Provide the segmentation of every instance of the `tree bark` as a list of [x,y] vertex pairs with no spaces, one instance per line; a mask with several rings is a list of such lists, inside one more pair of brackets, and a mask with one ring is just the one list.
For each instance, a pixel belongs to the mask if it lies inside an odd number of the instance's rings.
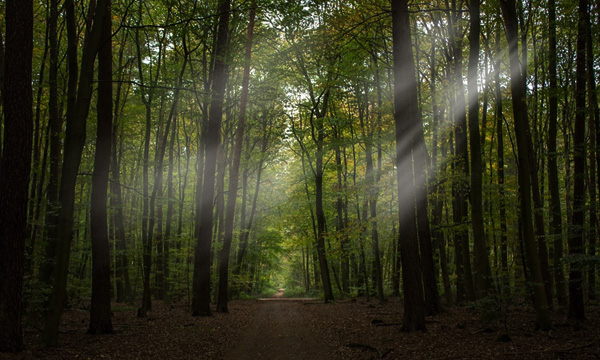
[[552,326],[545,292],[544,281],[541,270],[535,238],[532,215],[530,167],[528,142],[529,126],[527,112],[525,79],[522,74],[518,51],[518,27],[515,0],[500,0],[503,15],[507,40],[509,45],[509,55],[511,75],[511,88],[515,128],[515,135],[517,142],[518,171],[520,202],[520,216],[522,227],[522,238],[524,245],[531,278],[535,312],[536,310],[536,325],[542,329],[548,329]]
[[246,42],[246,54],[242,85],[242,90],[240,108],[236,133],[235,144],[233,151],[233,162],[230,173],[229,182],[227,204],[225,219],[225,229],[223,241],[223,246],[219,254],[219,281],[217,303],[217,312],[228,312],[228,290],[229,260],[233,235],[235,209],[239,179],[239,170],[241,157],[242,153],[247,104],[250,72],[252,44],[255,18],[255,7],[253,6],[250,11]]
[[[86,33],[83,49],[80,72],[77,88],[77,98],[72,107],[67,113],[64,155],[59,193],[59,199],[60,207],[58,215],[57,241],[56,252],[56,266],[53,291],[50,299],[49,312],[46,317],[44,332],[42,338],[45,345],[54,346],[58,341],[58,333],[62,311],[66,297],[66,289],[70,255],[70,250],[73,234],[75,195],[75,187],[86,136],[86,125],[92,93],[95,57],[98,52],[105,14],[109,3],[109,0],[99,0],[95,10],[90,12],[93,17],[93,23]],[[70,0],[66,0],[65,7],[72,13],[66,17],[68,22],[74,21],[74,10]]]
[[[499,200],[500,244],[500,252],[501,294],[506,297],[510,296],[510,281],[508,265],[508,244],[506,210],[505,179],[505,175],[504,168],[505,164],[504,149],[504,129],[503,124],[504,120],[503,107],[503,99],[500,80],[500,74],[501,58],[498,56],[494,66],[494,81],[495,103],[495,115],[497,142],[497,169],[499,196]],[[500,32],[498,32],[496,38],[497,53],[500,53]]]
[[112,113],[113,106],[112,91],[112,53],[111,24],[112,20],[109,0],[103,22],[102,38],[98,55],[98,84],[97,107],[97,126],[96,145],[94,161],[94,170],[92,179],[90,216],[91,220],[92,266],[92,291],[90,311],[90,320],[88,334],[102,334],[113,333],[111,313],[110,253],[109,249],[107,219],[107,203],[108,181],[111,153]]
[[[114,209],[113,217],[114,227],[114,237],[116,252],[115,256],[116,260],[116,280],[116,302],[122,302],[126,301],[130,303],[132,294],[129,272],[129,265],[127,249],[127,243],[124,220],[124,206],[121,188],[120,161],[117,150],[119,123],[119,119],[121,111],[120,106],[121,100],[122,82],[118,82],[116,91],[111,143],[112,147],[111,154],[111,171],[112,179],[110,183],[110,193],[111,191],[110,204],[111,208]],[[119,69],[122,69],[123,46],[119,53]]]
[[0,232],[0,242],[2,249],[0,253],[0,326],[0,352],[20,352],[23,348],[22,328],[21,324],[24,253],[27,225],[28,189],[30,174],[33,128],[32,64],[33,44],[33,3],[14,0],[7,0],[5,4],[6,38],[5,74],[4,86],[11,91],[3,93],[4,127],[4,139],[2,153],[0,176]]
[[468,112],[471,158],[471,171],[470,175],[471,183],[470,193],[471,199],[471,221],[473,230],[475,281],[477,288],[476,294],[478,298],[487,297],[492,289],[492,282],[484,226],[482,199],[482,176],[481,141],[479,127],[479,96],[477,82],[480,42],[480,0],[471,0],[469,5],[470,19],[468,75]]
[[[586,20],[586,49],[588,101],[590,105],[591,111],[589,123],[590,151],[590,166],[588,172],[590,176],[590,215],[589,219],[590,225],[590,232],[588,235],[588,254],[592,256],[596,256],[598,228],[597,223],[598,219],[597,210],[597,190],[600,186],[600,174],[595,172],[600,170],[600,109],[598,105],[598,99],[596,91],[596,79],[594,67],[594,43],[592,34],[591,21],[589,14]],[[597,299],[596,282],[596,275],[597,263],[590,263],[588,271],[588,298],[592,300]]]
[[442,274],[445,301],[447,306],[452,305],[452,294],[446,256],[446,242],[445,235],[441,230],[443,214],[443,202],[444,190],[439,181],[438,176],[445,172],[446,167],[444,163],[445,159],[445,150],[442,151],[442,157],[440,161],[442,164],[438,170],[438,148],[444,144],[439,140],[443,109],[438,105],[436,80],[437,76],[436,57],[436,44],[432,41],[430,67],[431,76],[430,87],[433,117],[433,126],[432,147],[431,166],[434,176],[429,181],[435,185],[430,188],[432,203],[432,211],[431,228],[433,245],[439,249],[439,261]]
[[567,304],[567,299],[565,285],[565,280],[562,261],[563,253],[562,217],[557,160],[557,144],[558,94],[559,89],[557,85],[557,52],[556,29],[556,4],[555,0],[549,0],[548,4],[549,16],[549,36],[548,67],[549,85],[549,114],[547,152],[548,154],[548,183],[550,195],[550,211],[551,215],[550,230],[550,235],[554,239],[553,243],[554,247],[553,260],[553,269],[557,300],[559,308],[566,308]]
[[412,153],[415,142],[414,136],[415,128],[418,123],[418,111],[417,88],[415,76],[415,67],[411,42],[410,23],[407,0],[392,0],[393,63],[394,75],[394,116],[396,132],[396,159],[399,212],[399,229],[404,299],[404,317],[402,327],[403,331],[425,330],[425,307],[418,247],[418,240],[415,209],[415,196],[425,196],[425,194],[415,194],[419,190],[414,185],[412,171]]
[[[211,257],[213,226],[213,212],[215,176],[217,153],[219,145],[219,134],[222,115],[225,90],[227,80],[226,69],[226,47],[228,43],[230,0],[222,0],[219,5],[219,22],[215,55],[215,64],[212,79],[212,96],[204,146],[205,152],[204,169],[201,201],[196,205],[196,231],[197,243],[195,249],[192,313],[195,316],[206,316],[211,315],[210,303],[211,277]],[[201,182],[201,174],[199,169],[197,181]]]
[[[584,254],[584,229],[586,201],[585,196],[585,178],[586,148],[585,141],[586,103],[586,21],[588,14],[588,0],[579,0],[578,17],[578,28],[576,58],[576,92],[575,96],[576,106],[576,111],[573,140],[574,157],[573,186],[573,209],[569,242],[569,255],[575,255]],[[582,264],[574,257],[570,264],[569,277],[569,304],[568,317],[576,319],[585,319],[583,292]]]
[[[46,246],[45,256],[40,265],[39,280],[47,286],[51,288],[55,264],[59,206],[58,199],[58,193],[60,174],[62,120],[59,114],[58,101],[58,57],[57,22],[59,14],[58,9],[58,0],[52,0],[50,4],[49,31],[50,59],[49,79],[48,128],[50,139],[50,148],[49,161],[50,165],[48,183],[46,190],[46,215],[45,224]],[[68,72],[68,98],[67,113],[73,105],[76,98],[77,74],[78,70],[77,61],[77,42],[73,21],[70,21],[73,6],[72,1],[66,1],[64,6],[67,13],[67,35],[68,39],[67,50]]]

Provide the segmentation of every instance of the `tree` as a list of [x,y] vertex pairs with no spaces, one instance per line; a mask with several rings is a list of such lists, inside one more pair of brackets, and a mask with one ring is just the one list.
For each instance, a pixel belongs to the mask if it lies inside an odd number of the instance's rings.
[[550,227],[550,235],[554,237],[553,243],[554,247],[553,266],[554,278],[556,289],[556,295],[559,307],[565,308],[567,303],[564,275],[562,261],[563,251],[562,218],[557,159],[557,130],[558,108],[557,65],[556,22],[556,4],[555,0],[549,0],[548,4],[549,16],[549,49],[548,53],[549,97],[548,141],[547,145],[548,159],[548,183],[550,195],[551,220]]
[[425,310],[422,285],[422,279],[419,258],[414,196],[425,196],[413,183],[412,166],[413,161],[424,161],[425,159],[413,157],[417,134],[423,130],[417,128],[419,114],[418,109],[416,80],[411,38],[409,14],[407,0],[392,0],[394,90],[394,120],[396,128],[396,160],[398,195],[403,201],[399,201],[399,225],[400,247],[402,262],[402,273],[404,297],[404,318],[402,326],[403,331],[425,330]]
[[480,46],[479,42],[480,32],[480,0],[471,0],[469,5],[470,19],[469,46],[468,81],[468,115],[469,137],[471,153],[471,186],[470,190],[471,200],[471,221],[473,230],[475,279],[478,297],[485,297],[492,288],[491,283],[491,275],[484,228],[482,197],[482,178],[483,174],[481,155],[481,141],[479,127],[479,96],[477,85],[477,78]]
[[503,15],[506,36],[509,46],[510,76],[515,134],[517,145],[518,169],[520,204],[520,213],[522,232],[522,239],[524,246],[532,283],[532,289],[536,314],[536,325],[542,329],[550,329],[551,321],[546,297],[545,290],[535,238],[532,219],[531,185],[528,138],[529,134],[529,124],[527,112],[525,79],[522,74],[518,51],[518,26],[515,0],[501,0],[500,3]]
[[[585,174],[586,152],[585,127],[587,110],[586,109],[586,21],[588,14],[588,0],[579,0],[577,44],[576,55],[576,92],[575,96],[576,110],[573,145],[574,149],[574,160],[573,209],[569,241],[569,255],[584,254],[584,227],[586,202],[585,195]],[[582,265],[578,259],[574,258],[570,264],[569,279],[569,304],[568,317],[576,319],[585,319],[583,292]]]
[[225,230],[223,240],[223,245],[219,257],[219,282],[217,304],[217,311],[222,312],[228,312],[227,304],[228,300],[228,287],[229,261],[231,245],[233,234],[235,208],[239,178],[239,170],[242,151],[248,94],[248,90],[250,74],[250,67],[255,16],[255,7],[253,6],[250,11],[247,36],[246,41],[246,49],[242,88],[241,101],[235,140],[235,144],[233,156],[233,162],[230,173],[228,197],[225,221]]
[[227,79],[226,64],[226,47],[228,43],[230,0],[221,0],[219,4],[219,20],[215,53],[215,61],[212,78],[212,88],[209,118],[203,144],[205,157],[203,175],[199,166],[198,171],[198,183],[203,182],[201,200],[196,205],[196,223],[195,234],[197,241],[195,248],[192,312],[193,316],[204,316],[211,315],[210,305],[211,273],[211,256],[213,225],[213,212],[215,176],[221,119],[223,112],[223,103]]
[[[58,333],[62,311],[65,302],[71,243],[73,235],[75,187],[86,135],[86,126],[92,92],[94,63],[99,47],[103,27],[102,23],[108,6],[108,0],[99,0],[95,9],[90,7],[90,15],[93,14],[93,23],[86,33],[84,42],[80,72],[77,85],[76,98],[67,110],[65,145],[59,196],[60,208],[58,214],[58,221],[56,251],[56,272],[53,284],[53,289],[49,305],[49,312],[46,317],[43,340],[46,345],[53,346],[58,343]],[[67,22],[74,22],[74,10],[72,0],[67,0],[64,4],[67,10]],[[67,26],[68,29],[75,30],[71,26]]]
[[102,37],[98,57],[98,86],[97,109],[97,127],[96,144],[91,194],[91,214],[92,260],[92,294],[90,312],[90,322],[88,333],[93,334],[113,333],[111,307],[110,258],[108,236],[107,199],[109,172],[111,156],[112,116],[113,101],[112,96],[112,39],[111,26],[112,20],[109,0],[103,23]]
[[33,4],[16,0],[7,0],[5,4],[6,26],[6,53],[4,59],[4,88],[11,90],[3,93],[4,127],[0,173],[0,228],[0,243],[3,249],[0,253],[0,325],[0,352],[20,352],[23,348],[22,329],[21,325],[23,273],[27,215],[28,189],[30,174],[33,129],[32,66],[33,42]]

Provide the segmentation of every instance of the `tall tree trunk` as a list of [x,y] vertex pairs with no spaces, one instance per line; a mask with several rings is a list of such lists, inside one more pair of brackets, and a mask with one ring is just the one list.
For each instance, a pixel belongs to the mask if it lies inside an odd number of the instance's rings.
[[219,254],[219,281],[217,303],[217,312],[228,312],[228,290],[229,260],[233,235],[235,208],[239,178],[239,170],[241,157],[242,153],[247,104],[250,73],[252,43],[255,17],[255,7],[253,6],[250,11],[246,42],[246,55],[243,76],[241,100],[235,142],[235,146],[233,150],[233,163],[230,172],[227,205],[225,219],[225,229],[223,241],[223,246]]
[[168,165],[169,167],[167,177],[167,209],[165,225],[164,242],[163,248],[164,252],[163,271],[165,281],[163,291],[164,291],[163,300],[170,301],[170,254],[173,236],[172,235],[172,227],[175,201],[173,181],[174,165],[174,146],[176,141],[177,125],[176,118],[172,125],[168,157]]
[[[432,208],[431,228],[433,247],[439,249],[439,263],[441,269],[444,289],[444,295],[447,307],[452,304],[452,295],[446,257],[445,234],[441,231],[443,212],[443,188],[440,184],[438,176],[445,171],[445,165],[438,167],[438,149],[441,144],[440,139],[440,131],[443,111],[438,104],[437,89],[436,45],[435,41],[431,44],[430,68],[431,76],[430,87],[433,117],[433,126],[432,145],[431,168],[434,175],[429,181],[434,184],[430,189]],[[446,160],[443,155],[440,164]]]
[[[596,91],[596,82],[594,66],[594,47],[590,16],[588,15],[586,22],[586,40],[587,46],[586,51],[588,101],[590,105],[591,111],[589,123],[590,151],[590,168],[589,172],[590,176],[590,232],[588,235],[588,254],[592,256],[596,256],[598,228],[597,203],[596,195],[600,180],[600,174],[595,172],[600,170],[600,109],[598,105],[598,99]],[[588,271],[588,298],[594,300],[597,298],[596,285],[596,273],[597,263],[590,263]]]
[[468,222],[468,184],[469,172],[467,130],[467,119],[465,99],[465,90],[463,85],[462,44],[460,20],[460,13],[456,6],[456,1],[452,0],[453,13],[451,19],[450,39],[453,53],[453,84],[455,101],[453,114],[455,126],[454,134],[455,146],[455,158],[454,171],[456,178],[454,189],[455,204],[455,222],[459,226],[455,232],[456,241],[460,247],[458,254],[461,265],[465,296],[468,301],[475,300],[475,294],[471,261],[468,227],[460,225]]
[[523,234],[522,238],[524,245],[531,277],[536,315],[536,324],[542,329],[550,329],[551,321],[544,286],[544,282],[541,270],[535,238],[532,215],[530,167],[528,142],[529,126],[527,112],[525,79],[522,74],[518,51],[518,28],[515,0],[500,0],[505,25],[506,35],[509,46],[509,55],[511,74],[511,88],[515,128],[515,136],[517,141],[520,205],[520,216]]
[[336,214],[336,231],[342,236],[340,240],[341,263],[342,293],[345,295],[349,294],[349,254],[349,241],[348,237],[345,233],[345,229],[346,225],[344,215],[344,201],[342,193],[345,188],[342,178],[343,167],[342,160],[342,153],[340,144],[342,141],[342,132],[339,128],[334,130],[335,139],[337,144],[335,148],[335,154],[337,185]]
[[107,220],[107,201],[108,181],[111,153],[112,111],[113,107],[112,90],[112,53],[111,24],[112,20],[109,0],[103,23],[103,28],[100,49],[98,53],[98,85],[97,108],[97,125],[96,146],[94,160],[94,170],[92,179],[90,216],[91,220],[92,266],[92,291],[90,311],[90,322],[88,330],[88,334],[105,334],[113,332],[111,317],[111,304],[110,261]]
[[[495,103],[495,115],[497,142],[497,170],[499,194],[500,194],[498,208],[499,206],[500,238],[500,247],[501,285],[500,289],[503,296],[508,297],[510,294],[510,281],[508,265],[508,242],[507,229],[506,208],[504,160],[504,129],[503,124],[504,120],[503,107],[503,99],[500,81],[500,74],[501,58],[497,57],[494,67],[494,81]],[[497,32],[496,41],[497,53],[500,54],[500,32]]]
[[476,294],[478,298],[486,297],[492,289],[492,282],[484,226],[482,199],[482,178],[483,172],[481,154],[481,141],[479,129],[479,97],[477,81],[480,44],[480,0],[471,0],[469,4],[470,20],[469,47],[468,80],[468,112],[471,158],[471,171],[470,175],[471,183],[470,191],[471,201],[471,221],[473,230],[475,281],[477,288]]
[[[221,0],[219,6],[219,22],[215,55],[215,64],[212,79],[212,96],[204,146],[205,152],[204,171],[201,200],[196,206],[196,228],[195,235],[197,239],[195,250],[192,310],[193,316],[206,316],[211,315],[210,303],[211,277],[211,257],[213,226],[213,211],[215,176],[220,127],[223,110],[223,103],[227,79],[226,72],[226,48],[228,43],[230,0]],[[198,175],[198,182],[200,182],[201,174],[199,168]]]
[[5,74],[4,87],[11,90],[3,94],[4,127],[0,177],[0,232],[0,242],[2,249],[0,253],[0,324],[0,352],[20,352],[23,348],[21,319],[22,311],[22,294],[25,238],[26,240],[28,191],[30,172],[33,128],[32,67],[33,41],[33,4],[16,0],[7,0],[5,4],[6,38]]
[[[46,248],[45,257],[40,264],[39,275],[40,282],[51,288],[55,264],[59,205],[58,200],[58,192],[60,173],[60,165],[62,122],[59,112],[58,99],[58,85],[57,81],[58,73],[58,45],[57,22],[59,14],[58,9],[58,0],[52,0],[50,4],[49,33],[50,56],[48,114],[48,128],[50,140],[50,150],[49,161],[50,165],[48,183],[46,191],[46,218],[45,222],[46,242]],[[68,74],[68,112],[76,99],[76,91],[78,71],[77,60],[77,42],[74,21],[67,21],[67,35],[68,39],[67,50]],[[64,5],[67,12],[66,17],[70,20],[73,5],[72,1],[66,1]]]
[[[145,107],[145,122],[144,141],[142,177],[142,198],[143,203],[141,231],[142,231],[142,266],[143,288],[142,303],[138,311],[137,317],[147,317],[147,312],[151,310],[150,276],[152,257],[152,251],[151,238],[148,234],[149,200],[149,160],[151,128],[151,114],[153,95],[153,91],[151,87],[147,92],[142,94],[142,101]],[[142,64],[141,41],[139,34],[140,30],[138,28],[135,34],[136,39],[137,60],[139,80],[141,84],[145,87]],[[138,15],[141,23],[142,11],[142,4],[140,1]]]
[[[27,232],[28,238],[25,245],[25,255],[24,272],[29,275],[33,275],[34,266],[33,261],[33,255],[38,232],[41,226],[39,219],[39,213],[43,196],[41,192],[45,178],[46,169],[45,168],[47,157],[47,143],[44,152],[42,166],[40,166],[41,156],[41,146],[43,130],[44,126],[40,123],[43,91],[45,88],[45,77],[46,63],[50,46],[49,45],[49,26],[46,26],[44,51],[40,63],[37,87],[37,92],[35,100],[33,143],[32,163],[29,188],[29,201],[27,219]],[[4,70],[0,70],[0,82],[3,82],[4,75]],[[0,100],[2,97],[2,88],[0,84]],[[0,55],[4,59],[4,53],[2,48]],[[0,60],[0,68],[3,68],[3,64]],[[47,10],[47,21],[50,16]],[[55,89],[57,87],[55,81]]]
[[423,277],[425,302],[426,306],[426,314],[430,316],[439,314],[440,309],[435,266],[433,260],[433,251],[430,227],[428,215],[427,191],[427,179],[425,169],[428,155],[422,131],[423,126],[419,115],[418,121],[415,127],[421,131],[417,135],[416,143],[413,149],[413,162],[415,185],[417,221],[419,244]]
[[[377,293],[378,299],[381,304],[385,303],[385,297],[383,289],[383,280],[380,255],[378,230],[377,225],[377,202],[378,192],[376,175],[374,174],[372,154],[373,150],[373,147],[369,138],[365,147],[366,161],[366,173],[367,183],[369,186],[369,192],[368,197],[370,214],[368,218],[364,219],[367,224],[371,224],[371,238],[373,242],[374,269],[375,281],[377,288]],[[374,134],[368,134],[370,139]]]
[[398,182],[399,224],[400,248],[402,260],[402,272],[404,296],[404,315],[402,331],[425,330],[425,307],[419,259],[418,240],[415,210],[415,197],[423,196],[427,194],[415,194],[419,190],[414,186],[412,172],[412,152],[415,142],[415,129],[418,125],[418,119],[419,115],[415,74],[415,67],[411,42],[410,23],[407,0],[392,0],[393,63],[394,75],[394,116],[396,131],[396,163]]
[[[77,88],[77,98],[71,109],[67,113],[64,156],[59,194],[60,207],[58,217],[56,256],[56,267],[53,291],[50,299],[49,312],[46,317],[44,332],[42,339],[46,345],[56,345],[58,341],[58,332],[63,308],[66,298],[66,289],[70,255],[70,250],[73,234],[75,195],[75,187],[86,136],[86,125],[92,93],[95,57],[98,51],[103,27],[103,23],[109,2],[108,0],[99,0],[95,9],[90,9],[90,15],[93,14],[93,23],[86,33],[83,49],[80,72]],[[74,11],[71,0],[67,0],[64,5],[71,14],[67,16],[67,22],[74,22]]]
[[[586,202],[585,195],[585,176],[586,150],[585,146],[586,98],[586,24],[588,13],[588,0],[579,0],[577,45],[576,54],[576,111],[573,142],[574,153],[573,192],[573,210],[569,242],[569,254],[584,254],[584,223]],[[570,263],[569,280],[569,306],[568,317],[576,319],[585,319],[583,293],[582,264],[577,261]]]
[[[127,243],[124,220],[124,207],[121,188],[120,166],[121,164],[117,150],[119,123],[122,86],[122,80],[117,85],[115,100],[115,106],[113,119],[112,136],[111,143],[112,147],[111,152],[111,171],[112,179],[110,183],[110,190],[111,194],[110,201],[110,205],[113,210],[114,232],[114,236],[116,252],[115,256],[116,260],[116,280],[116,302],[122,302],[126,301],[130,303],[132,294],[129,272],[129,265],[127,249]],[[119,52],[119,69],[122,69],[123,46]]]
[[549,114],[547,151],[548,155],[548,184],[550,195],[550,211],[551,215],[550,230],[550,236],[554,239],[553,244],[553,266],[554,280],[556,288],[556,295],[559,307],[564,309],[567,305],[565,282],[562,260],[563,252],[562,217],[557,160],[557,144],[558,97],[557,74],[557,55],[556,32],[556,4],[555,0],[549,0],[548,4],[549,16],[549,49],[548,53],[549,99]]
[[[326,106],[323,106],[321,113],[316,119],[317,141],[315,172],[315,212],[317,223],[317,252],[324,294],[324,300],[326,303],[334,300],[330,277],[325,245],[325,232],[326,234],[325,223],[326,220],[323,205],[323,178],[324,172],[323,163],[324,151],[323,147],[324,137],[324,119]],[[327,104],[326,99],[322,103]],[[326,98],[329,91],[326,91]]]

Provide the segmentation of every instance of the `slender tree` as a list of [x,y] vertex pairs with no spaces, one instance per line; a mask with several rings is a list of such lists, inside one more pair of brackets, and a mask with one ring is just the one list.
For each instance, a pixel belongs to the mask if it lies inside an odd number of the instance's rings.
[[246,49],[244,70],[243,75],[241,101],[235,140],[235,146],[233,150],[233,162],[230,173],[229,182],[229,187],[225,223],[225,230],[223,240],[223,245],[219,257],[219,282],[217,302],[217,311],[222,312],[228,312],[227,301],[228,303],[228,290],[229,260],[233,233],[235,209],[239,179],[239,170],[241,157],[242,153],[247,104],[248,100],[248,89],[249,85],[252,45],[255,16],[255,7],[253,6],[250,11],[246,42]]
[[532,289],[536,314],[536,323],[542,330],[551,328],[551,322],[540,263],[535,238],[532,215],[531,184],[528,140],[529,128],[529,123],[527,112],[525,79],[521,71],[518,48],[518,24],[515,0],[500,0],[506,35],[509,47],[510,74],[512,99],[514,115],[515,134],[517,145],[518,169],[520,204],[520,217],[522,238],[532,283]]
[[[588,0],[579,0],[577,45],[576,54],[576,110],[573,140],[574,153],[573,186],[573,208],[569,241],[569,255],[584,254],[584,229],[586,201],[585,196],[585,165],[586,161],[585,128],[587,110],[586,105],[586,21],[588,14]],[[570,264],[569,279],[569,304],[568,317],[576,319],[585,319],[583,295],[583,282],[581,264],[576,259]]]
[[3,94],[4,126],[1,163],[0,161],[0,205],[0,244],[2,248],[0,252],[0,324],[0,352],[20,352],[23,348],[21,319],[22,311],[22,295],[24,256],[27,222],[28,189],[30,174],[33,128],[32,83],[33,25],[33,3],[15,0],[7,0],[5,4],[6,38],[6,54],[4,58],[4,87],[11,90]]
[[549,116],[547,144],[548,174],[548,183],[550,195],[550,207],[551,211],[550,234],[554,238],[553,268],[554,280],[556,288],[556,295],[559,307],[566,308],[567,302],[564,274],[562,261],[563,253],[562,218],[557,159],[557,148],[556,144],[557,138],[558,106],[557,65],[556,15],[556,4],[555,0],[549,0],[548,4],[549,16],[549,43],[548,59],[549,91]]
[[[504,128],[503,99],[500,80],[500,74],[501,58],[497,57],[494,67],[495,120],[497,140],[497,171],[499,194],[500,195],[499,202],[500,242],[501,290],[502,296],[508,296],[510,293],[510,281],[508,265],[508,244],[506,210],[505,181],[505,173],[504,169],[505,165],[504,146]],[[496,36],[496,49],[499,54],[500,50],[500,31]]]
[[470,175],[471,183],[470,191],[471,201],[471,221],[473,230],[475,279],[478,297],[484,297],[492,289],[491,282],[491,275],[484,228],[482,197],[482,177],[483,173],[481,155],[481,141],[479,127],[479,96],[477,82],[480,42],[480,0],[471,0],[469,4],[470,20],[468,78],[468,108],[469,136],[471,155],[471,171]]
[[107,203],[108,181],[111,155],[112,115],[113,104],[112,97],[112,65],[111,12],[109,0],[103,23],[102,37],[98,57],[98,85],[97,108],[97,124],[96,145],[94,161],[94,171],[92,180],[90,217],[91,221],[92,257],[92,294],[90,312],[90,321],[88,333],[93,334],[99,334],[112,333],[111,306],[110,260],[107,221]]
[[[597,210],[598,205],[596,197],[600,179],[600,175],[595,172],[600,170],[600,154],[599,150],[600,142],[600,108],[598,105],[598,97],[596,91],[596,73],[594,67],[594,41],[592,31],[590,15],[587,16],[586,23],[586,44],[587,88],[588,102],[591,109],[589,121],[589,136],[590,140],[589,163],[590,191],[589,222],[590,229],[587,237],[588,241],[588,254],[592,256],[596,256],[598,246],[598,242],[597,238],[599,230],[597,224],[598,219]],[[596,274],[597,264],[591,262],[588,269],[588,297],[593,300],[597,299],[596,282]]]
[[[412,166],[412,154],[416,138],[414,134],[417,130],[419,111],[418,111],[417,88],[411,38],[409,13],[407,0],[392,0],[393,63],[394,73],[394,116],[396,131],[396,161],[398,184],[399,202],[399,225],[400,247],[402,262],[402,273],[404,297],[404,316],[402,330],[406,331],[425,330],[425,307],[419,258],[415,208],[415,193],[419,190],[413,183]],[[415,158],[415,161],[424,161],[424,159]],[[416,197],[425,196],[424,192]]]
[[210,304],[211,276],[211,259],[213,224],[213,210],[215,177],[220,126],[223,112],[223,103],[227,79],[226,64],[226,49],[228,41],[230,0],[221,0],[219,4],[219,20],[215,53],[215,63],[212,78],[212,94],[208,124],[204,138],[204,151],[205,157],[203,175],[198,168],[198,182],[202,182],[202,191],[201,200],[196,205],[196,222],[195,234],[197,241],[195,249],[192,307],[192,315],[197,316],[204,316],[211,315]]
[[[66,288],[70,257],[70,249],[73,236],[75,193],[75,187],[83,150],[85,144],[87,119],[92,93],[95,58],[99,48],[105,15],[109,2],[105,0],[99,0],[95,7],[91,7],[89,13],[94,22],[88,27],[84,41],[80,71],[77,84],[76,99],[67,111],[64,155],[59,193],[59,199],[60,207],[58,215],[57,241],[56,248],[56,273],[53,283],[53,290],[50,299],[49,312],[46,317],[43,340],[46,345],[53,346],[58,343],[58,333],[62,312],[66,297]],[[67,17],[67,22],[74,22],[74,11],[71,0],[67,0],[65,6],[70,13]]]

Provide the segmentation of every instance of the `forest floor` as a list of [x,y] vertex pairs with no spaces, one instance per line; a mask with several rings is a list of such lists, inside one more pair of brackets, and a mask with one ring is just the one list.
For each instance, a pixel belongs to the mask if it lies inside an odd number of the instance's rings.
[[[24,331],[26,350],[19,355],[0,354],[0,359],[221,359],[229,360],[260,359],[410,359],[600,359],[600,306],[590,306],[586,309],[588,320],[581,322],[570,321],[560,314],[554,314],[554,328],[549,332],[535,331],[533,312],[525,305],[505,309],[505,315],[484,325],[480,317],[487,312],[467,307],[453,307],[437,316],[427,318],[427,332],[401,333],[399,324],[402,318],[402,303],[393,297],[384,305],[363,298],[326,304],[314,299],[284,299],[281,292],[276,299],[242,300],[230,302],[228,314],[216,313],[210,317],[191,317],[185,304],[166,305],[160,302],[154,302],[152,311],[147,319],[137,318],[135,306],[113,305],[115,335],[86,336],[89,313],[85,308],[68,310],[64,315],[59,348],[46,349],[39,345],[41,330],[27,326]],[[512,341],[504,342],[498,340],[505,332]]]

